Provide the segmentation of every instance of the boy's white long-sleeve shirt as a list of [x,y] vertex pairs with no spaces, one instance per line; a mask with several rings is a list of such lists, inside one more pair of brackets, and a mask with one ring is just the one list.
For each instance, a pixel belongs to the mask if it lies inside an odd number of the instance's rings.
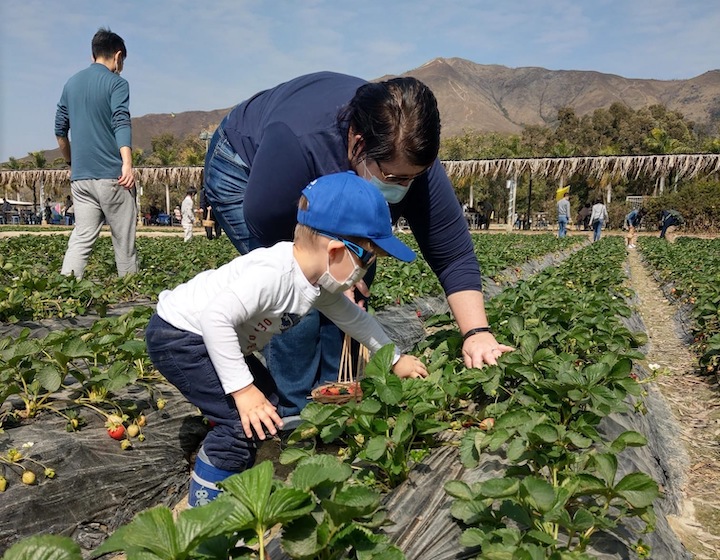
[[181,213],[182,219],[181,221],[182,225],[190,225],[194,223],[194,218],[193,201],[192,196],[188,195],[182,200]]
[[[373,353],[392,342],[379,324],[372,316],[349,300],[344,294],[332,294],[311,284],[303,274],[293,254],[293,243],[281,242],[269,248],[260,248],[237,258],[219,268],[202,272],[186,283],[160,294],[157,309],[158,316],[175,327],[202,336],[214,368],[227,395],[253,383],[253,377],[244,359],[245,355],[260,349],[267,344],[273,335],[286,330],[295,324],[313,308],[318,309],[342,330],[363,344]],[[399,349],[395,348],[395,362],[399,357]]]

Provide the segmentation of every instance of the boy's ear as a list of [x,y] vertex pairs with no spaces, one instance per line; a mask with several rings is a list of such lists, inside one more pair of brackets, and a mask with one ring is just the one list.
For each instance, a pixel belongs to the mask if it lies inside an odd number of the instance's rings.
[[331,262],[335,260],[341,260],[344,256],[345,248],[344,244],[340,241],[336,240],[330,240],[327,246],[327,251]]

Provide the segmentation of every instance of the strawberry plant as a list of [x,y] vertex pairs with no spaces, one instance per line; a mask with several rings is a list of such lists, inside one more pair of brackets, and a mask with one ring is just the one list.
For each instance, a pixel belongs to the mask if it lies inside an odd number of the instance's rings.
[[[65,418],[67,431],[78,431],[86,422],[79,413],[79,408],[92,410],[107,421],[109,415],[116,415],[122,418],[121,424],[129,418],[127,412],[135,413],[136,404],[120,403],[114,394],[132,385],[143,387],[152,393],[152,384],[161,378],[150,369],[143,339],[143,330],[152,311],[149,307],[136,308],[123,316],[100,319],[88,329],[69,329],[52,331],[43,339],[31,338],[30,329],[24,329],[16,338],[8,337],[0,339],[0,401],[4,402],[14,396],[22,401],[24,407],[18,411],[14,407],[5,407],[0,420],[0,424],[11,421],[13,417],[32,418],[44,411],[51,412]],[[119,435],[119,427],[114,434]]]
[[[293,443],[318,436],[324,443],[337,442],[343,446],[343,458],[350,463],[357,459],[364,470],[360,475],[387,490],[395,487],[406,479],[411,468],[435,443],[434,435],[450,427],[451,415],[447,412],[459,393],[458,386],[462,381],[454,378],[444,369],[445,361],[438,356],[444,353],[442,347],[436,354],[437,361],[429,363],[429,378],[400,380],[391,370],[393,353],[392,346],[388,345],[376,353],[367,365],[361,383],[363,398],[360,402],[351,402],[342,406],[311,403],[301,412],[303,423],[292,433],[288,442]],[[300,457],[312,454],[314,450],[299,450],[290,448],[281,457],[281,462],[290,463]]]
[[274,480],[272,464],[267,461],[223,481],[220,485],[224,491],[219,498],[205,505],[181,512],[175,522],[169,508],[159,507],[142,512],[129,524],[117,530],[92,554],[93,559],[111,552],[125,552],[129,558],[156,560],[251,558],[267,559],[266,538],[269,530],[278,523],[283,525],[281,544],[286,553],[293,558],[332,560],[341,558],[402,560],[402,554],[381,535],[374,534],[373,530],[383,525],[387,521],[380,507],[380,495],[365,487],[348,483],[353,469],[328,456],[303,459],[293,473],[289,484]]
[[332,560],[348,558],[359,560],[370,558],[389,560],[401,560],[405,557],[397,548],[388,542],[387,537],[377,531],[388,522],[385,511],[380,509],[381,495],[365,486],[351,483],[352,470],[350,466],[329,455],[319,455],[301,460],[293,472],[290,481],[292,487],[312,494],[315,505],[314,509],[306,514],[291,521],[283,528],[281,543],[285,552],[293,558],[310,558],[318,560]]
[[[6,475],[10,471],[19,474],[22,483],[28,485],[33,485],[36,481],[36,473],[26,463],[30,463],[33,467],[41,469],[45,478],[50,479],[55,478],[55,471],[38,460],[28,455],[28,450],[34,445],[33,442],[26,442],[20,449],[12,448],[7,451],[4,455],[0,455],[0,463],[5,465]],[[4,476],[0,476],[0,492],[4,492],[9,483],[8,479]]]
[[37,535],[23,540],[15,544],[8,549],[3,557],[3,560],[83,560],[80,546],[68,537],[52,535]]

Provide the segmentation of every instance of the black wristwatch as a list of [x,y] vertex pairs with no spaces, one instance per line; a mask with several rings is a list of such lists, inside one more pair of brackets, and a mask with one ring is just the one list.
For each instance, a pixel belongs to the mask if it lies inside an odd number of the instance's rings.
[[463,336],[463,341],[467,340],[469,337],[479,333],[487,332],[491,332],[491,330],[489,326],[487,327],[479,327],[468,330]]

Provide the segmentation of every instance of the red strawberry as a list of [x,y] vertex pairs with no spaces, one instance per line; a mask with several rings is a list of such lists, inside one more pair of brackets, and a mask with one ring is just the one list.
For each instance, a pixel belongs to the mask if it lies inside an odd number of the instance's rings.
[[125,427],[121,424],[113,426],[107,428],[107,432],[108,430],[108,435],[112,438],[116,440],[122,440],[125,434]]

